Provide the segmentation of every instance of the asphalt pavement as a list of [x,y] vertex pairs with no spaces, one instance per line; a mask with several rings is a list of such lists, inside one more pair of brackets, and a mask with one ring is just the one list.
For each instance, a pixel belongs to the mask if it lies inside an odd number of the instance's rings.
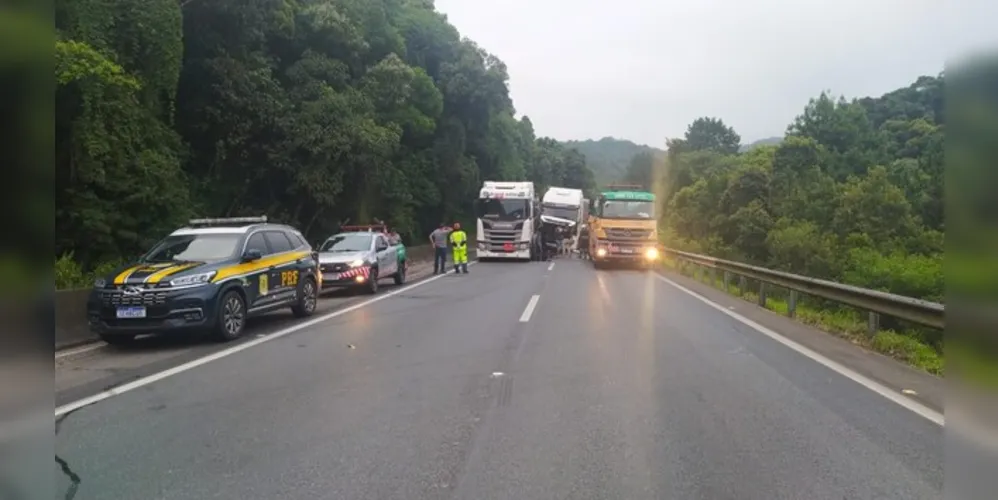
[[[584,261],[560,260],[552,263],[479,263],[466,275],[448,275],[386,292],[393,295],[274,338],[79,409],[61,418],[55,452],[67,466],[56,470],[61,492],[78,476],[77,499],[466,499],[470,500],[589,499],[822,500],[942,498],[944,429],[674,288],[654,273],[632,270],[595,270]],[[65,374],[57,396],[62,404],[120,382],[110,371],[74,386]],[[178,363],[175,354],[117,371],[130,380]],[[202,348],[188,347],[181,360],[197,360]],[[78,361],[74,369],[84,372],[89,362]]]

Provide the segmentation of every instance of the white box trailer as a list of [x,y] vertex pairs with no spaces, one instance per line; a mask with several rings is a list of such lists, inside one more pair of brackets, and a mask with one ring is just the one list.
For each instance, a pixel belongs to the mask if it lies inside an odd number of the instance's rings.
[[476,205],[476,241],[477,258],[485,259],[533,260],[535,256],[536,234],[538,228],[536,191],[532,182],[508,182],[484,181]]

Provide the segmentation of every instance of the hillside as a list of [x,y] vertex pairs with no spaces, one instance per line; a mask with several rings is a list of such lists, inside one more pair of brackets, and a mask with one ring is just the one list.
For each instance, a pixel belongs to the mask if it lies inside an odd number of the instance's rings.
[[587,165],[594,175],[597,185],[601,185],[622,179],[625,171],[632,158],[639,153],[653,153],[664,154],[663,150],[644,145],[637,144],[631,141],[609,137],[605,137],[599,140],[571,141],[561,141],[562,146],[569,149],[574,148],[586,156]]
[[744,144],[739,148],[739,152],[745,152],[750,150],[759,146],[774,145],[778,145],[783,142],[783,137],[769,137],[752,142],[748,144]]

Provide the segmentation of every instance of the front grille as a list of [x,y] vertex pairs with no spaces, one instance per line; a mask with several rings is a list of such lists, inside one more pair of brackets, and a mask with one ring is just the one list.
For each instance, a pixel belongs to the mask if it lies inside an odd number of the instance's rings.
[[519,240],[522,230],[510,230],[488,229],[484,229],[485,235],[484,241],[493,242],[501,244],[507,242],[512,242],[514,243]]
[[326,273],[342,272],[348,269],[347,263],[329,263],[325,264],[321,264],[320,267],[321,272]]
[[115,306],[152,306],[165,304],[167,296],[166,291],[143,291],[138,294],[132,295],[126,294],[121,290],[113,290],[109,291],[100,291],[101,300],[104,305]]
[[644,241],[650,239],[652,231],[643,229],[631,229],[607,228],[606,232],[608,239],[617,240]]

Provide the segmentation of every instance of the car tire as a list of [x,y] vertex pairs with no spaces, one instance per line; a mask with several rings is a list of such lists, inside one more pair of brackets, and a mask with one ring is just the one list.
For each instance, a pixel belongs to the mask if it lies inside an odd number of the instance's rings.
[[125,346],[133,344],[136,339],[136,334],[99,334],[99,338],[106,343],[113,346]]
[[394,283],[397,285],[403,285],[406,280],[406,267],[407,261],[399,262],[399,268],[397,272],[393,275]]
[[224,293],[218,305],[213,335],[217,341],[230,341],[239,338],[243,333],[247,319],[246,304],[242,295],[234,289]]
[[298,318],[310,317],[315,311],[317,307],[318,293],[318,286],[316,280],[311,277],[306,277],[301,283],[297,294],[297,298],[294,304],[291,308],[293,315]]
[[366,292],[370,294],[376,294],[379,288],[378,283],[379,276],[377,267],[372,267],[370,272],[368,281],[365,287]]

